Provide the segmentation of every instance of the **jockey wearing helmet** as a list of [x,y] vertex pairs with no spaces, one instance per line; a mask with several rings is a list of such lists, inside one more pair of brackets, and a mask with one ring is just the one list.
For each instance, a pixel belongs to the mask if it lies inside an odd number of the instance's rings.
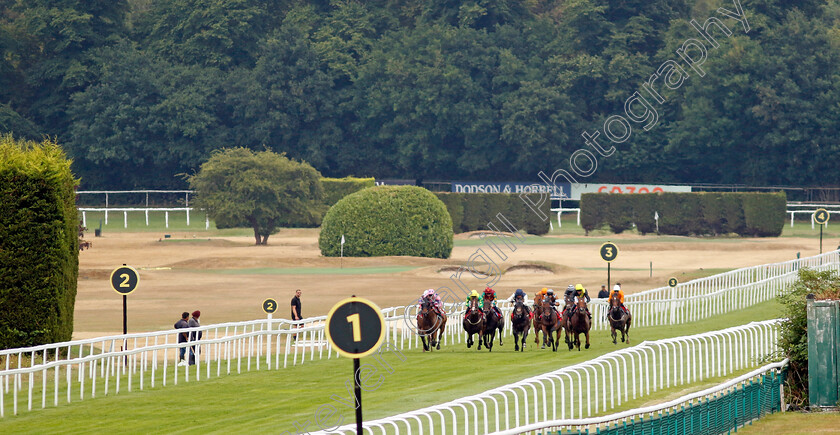
[[558,314],[558,318],[562,316],[560,314],[555,307],[560,303],[556,301],[556,297],[553,289],[547,289],[546,297],[547,299],[546,300],[550,302],[552,309]]
[[572,300],[574,299],[575,287],[574,285],[570,284],[565,291],[564,295],[564,299],[567,300]]
[[[575,299],[574,302],[576,307],[579,300],[584,299],[588,304],[591,300],[587,291],[581,284],[576,284],[574,294]],[[585,310],[591,320],[591,314],[587,307]]]
[[496,291],[489,287],[486,287],[483,296],[485,304],[490,303],[492,304],[492,308],[496,313],[501,320],[503,318],[502,314],[500,310],[496,305]]
[[617,283],[614,287],[609,296],[610,298],[614,295],[612,294],[617,294],[619,298],[620,302],[620,305],[621,309],[629,314],[629,310],[624,306],[624,294],[622,290],[621,289],[621,284]]
[[539,310],[538,303],[542,301],[547,293],[548,288],[542,288],[541,290],[536,293],[533,305],[534,312],[536,313],[538,320],[541,316],[541,310]]
[[428,288],[430,289],[425,290],[421,298],[418,303],[418,310],[422,304],[423,300],[428,300],[431,304],[434,310],[440,315],[444,315],[441,299],[434,289]]
[[[523,308],[526,312],[530,319],[532,317],[532,313],[529,306],[525,305],[525,301],[526,293],[521,289],[516,289],[516,290],[510,302],[515,304],[517,301],[521,301],[523,304]],[[513,321],[514,315],[513,310],[511,313],[511,321]]]
[[480,298],[478,293],[476,290],[472,290],[465,302],[465,306],[468,310],[469,309],[471,301],[473,298],[477,300],[478,304],[478,307],[483,310],[483,299]]

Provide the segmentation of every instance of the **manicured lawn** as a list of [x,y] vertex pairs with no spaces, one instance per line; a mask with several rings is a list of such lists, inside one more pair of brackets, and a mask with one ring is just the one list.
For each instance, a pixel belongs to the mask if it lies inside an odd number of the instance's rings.
[[778,413],[767,416],[752,424],[738,430],[739,434],[754,435],[799,435],[822,434],[833,434],[840,433],[840,413],[836,412],[814,412],[810,413],[794,412],[787,412],[783,413]]

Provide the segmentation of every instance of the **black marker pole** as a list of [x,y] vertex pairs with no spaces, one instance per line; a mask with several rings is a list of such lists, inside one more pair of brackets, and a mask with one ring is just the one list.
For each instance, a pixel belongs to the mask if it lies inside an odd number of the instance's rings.
[[[360,382],[360,358],[353,358],[354,384],[354,392],[356,403],[356,429],[357,435],[362,435],[363,433],[362,423],[363,419],[362,414],[362,402]],[[352,305],[354,309],[353,311],[358,312],[354,302]],[[355,294],[350,297],[356,298]]]
[[608,262],[607,273],[607,288],[608,290],[612,288],[610,285],[610,281],[611,275],[610,277],[611,271],[611,263]]
[[355,384],[354,391],[356,403],[356,429],[357,435],[363,435],[362,420],[362,403],[360,383],[360,359],[354,357],[354,382]]
[[123,335],[127,334],[127,295],[123,295]]
[[823,230],[824,224],[820,224],[820,248],[819,253],[822,254],[823,242]]

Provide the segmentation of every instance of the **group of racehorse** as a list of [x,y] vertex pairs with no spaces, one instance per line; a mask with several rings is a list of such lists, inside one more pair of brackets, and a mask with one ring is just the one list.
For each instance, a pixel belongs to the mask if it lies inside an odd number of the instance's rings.
[[[584,333],[586,350],[590,347],[589,332],[591,328],[591,319],[584,298],[567,298],[561,311],[556,310],[554,300],[539,294],[534,298],[533,311],[521,300],[516,300],[511,313],[511,323],[516,351],[524,351],[528,334],[532,325],[535,332],[535,343],[539,344],[539,333],[543,334],[543,349],[549,346],[556,352],[561,334],[565,331],[565,342],[570,350],[576,347],[580,351],[581,346],[580,335]],[[473,335],[478,334],[478,351],[483,345],[491,352],[497,331],[502,346],[502,339],[505,319],[496,312],[489,303],[481,308],[478,300],[474,298],[470,302],[464,314],[463,327],[467,335],[467,347],[471,348],[474,343]],[[423,298],[417,317],[417,327],[423,343],[424,352],[434,348],[440,351],[440,342],[444,332],[447,318],[445,314],[435,310],[433,302]],[[622,305],[617,294],[613,294],[609,299],[609,308],[606,319],[610,322],[612,342],[616,345],[618,332],[621,332],[621,341],[629,344],[629,331],[632,321],[632,316]]]

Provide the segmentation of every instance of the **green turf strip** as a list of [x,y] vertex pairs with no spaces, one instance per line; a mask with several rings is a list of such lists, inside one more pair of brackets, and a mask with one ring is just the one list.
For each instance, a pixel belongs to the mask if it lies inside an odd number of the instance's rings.
[[[279,370],[227,375],[206,380],[150,389],[132,392],[78,401],[77,396],[71,404],[66,404],[66,395],[62,394],[60,407],[52,407],[52,394],[48,395],[48,408],[12,416],[8,401],[5,407],[7,415],[0,423],[3,433],[96,433],[115,431],[135,433],[180,432],[222,433],[252,431],[278,433],[294,430],[294,422],[313,420],[316,410],[323,404],[335,404],[331,395],[347,396],[345,382],[351,379],[352,361],[343,359],[307,361],[302,365]],[[466,348],[464,344],[445,346],[440,352],[426,353],[416,349],[404,351],[405,361],[390,353],[384,359],[394,368],[391,375],[380,369],[382,384],[377,390],[363,394],[365,420],[379,418],[463,397],[591,359],[622,347],[611,343],[608,331],[597,331],[592,333],[592,349],[581,351],[560,349],[556,353],[533,346],[533,335],[529,336],[529,346],[524,353],[516,353],[510,340],[490,353]],[[781,313],[777,302],[768,302],[744,310],[685,325],[631,329],[632,345],[648,340],[695,334],[777,317]],[[338,404],[346,424],[352,421],[354,413]],[[361,363],[377,364],[373,357],[365,357]],[[25,397],[20,397],[19,406],[25,407]],[[40,408],[40,395],[36,395],[36,408]]]
[[259,268],[241,269],[209,270],[198,272],[240,275],[244,275],[265,274],[270,275],[274,274],[285,275],[350,275],[375,274],[396,273],[418,269],[420,266],[380,266],[378,267],[331,268],[304,267],[298,268]]

